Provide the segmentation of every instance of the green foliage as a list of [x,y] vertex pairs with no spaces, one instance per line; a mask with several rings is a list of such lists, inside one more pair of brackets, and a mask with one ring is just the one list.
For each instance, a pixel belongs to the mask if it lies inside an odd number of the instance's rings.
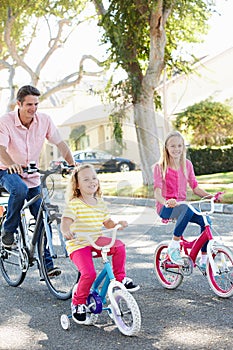
[[233,143],[233,115],[229,106],[226,105],[219,102],[213,102],[210,98],[188,107],[185,111],[178,114],[174,123],[175,128],[177,129],[189,140],[190,144],[197,146],[218,146],[225,145]]
[[117,111],[113,113],[109,116],[109,120],[113,123],[113,135],[117,143],[122,147],[124,147],[123,139],[123,135],[122,124],[125,117],[125,112],[121,110],[122,111]]
[[86,126],[84,125],[79,126],[81,127],[74,128],[71,132],[69,136],[69,144],[71,145],[71,149],[76,151],[78,142],[79,141],[81,137],[85,135],[86,131]]
[[211,174],[222,172],[226,172],[233,171],[233,161],[232,163],[233,155],[233,146],[229,147],[213,148],[208,147],[206,148],[188,148],[188,156],[191,160],[193,164],[195,171],[196,175]]
[[[132,102],[136,101],[141,91],[141,83],[150,63],[151,47],[151,37],[153,34],[151,24],[152,17],[160,16],[157,0],[153,0],[149,2],[146,0],[137,1],[127,0],[112,0],[103,16],[100,19],[99,25],[103,27],[105,31],[102,42],[110,44],[109,51],[112,61],[123,68],[127,73],[131,88]],[[165,27],[167,43],[165,49],[164,65],[166,65],[168,74],[183,71],[187,72],[191,57],[193,63],[193,57],[189,53],[188,60],[184,58],[188,51],[188,45],[186,52],[184,51],[185,43],[196,43],[202,40],[203,35],[207,33],[207,20],[210,15],[210,7],[213,3],[212,1],[207,2],[202,0],[194,1],[189,1],[182,0],[178,1],[163,1],[162,16],[167,12],[171,11]],[[101,1],[96,2],[101,3]]]
[[6,60],[8,57],[8,50],[5,39],[6,28],[10,28],[10,39],[17,48],[18,54],[22,54],[26,49],[32,38],[33,32],[38,19],[44,17],[48,20],[49,18],[70,19],[74,19],[84,8],[87,1],[77,0],[29,0],[1,0],[0,7],[0,16],[1,20],[0,25],[0,59]]

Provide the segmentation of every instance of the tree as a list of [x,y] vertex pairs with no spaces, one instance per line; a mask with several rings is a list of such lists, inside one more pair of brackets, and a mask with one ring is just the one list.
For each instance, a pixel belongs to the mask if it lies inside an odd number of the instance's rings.
[[198,146],[221,146],[233,143],[233,114],[231,111],[230,107],[219,102],[215,102],[210,99],[205,100],[188,107],[186,110],[178,114],[174,122],[174,126],[188,139],[191,145]]
[[[189,60],[184,59],[185,48],[190,49],[185,43],[195,43],[201,41],[201,36],[208,31],[207,21],[213,1],[191,0],[111,0],[107,3],[101,0],[93,0],[99,16],[99,24],[104,30],[103,43],[110,43],[109,52],[111,61],[116,63],[117,67],[121,67],[126,71],[128,76],[127,80],[118,82],[111,90],[111,95],[117,105],[123,108],[128,104],[132,104],[134,109],[134,121],[136,129],[142,168],[144,184],[153,184],[151,166],[159,159],[160,153],[158,129],[156,124],[155,101],[159,99],[156,93],[156,88],[160,85],[161,75],[165,67],[169,76],[176,73],[189,71]],[[193,58],[191,53],[189,57]]]
[[[50,83],[41,81],[41,75],[42,71],[55,51],[62,47],[72,32],[84,19],[80,15],[84,9],[87,1],[79,0],[61,0],[57,1],[49,0],[29,0],[18,0],[6,1],[2,0],[0,4],[0,14],[1,18],[0,29],[0,71],[8,71],[8,86],[10,90],[10,98],[7,110],[12,110],[15,105],[15,91],[17,87],[17,70],[21,69],[30,80],[30,84],[42,87],[42,91],[41,100],[45,100],[54,93],[79,84],[84,75],[95,76],[102,74],[100,70],[90,72],[85,70],[84,65],[87,60],[93,60],[100,68],[103,64],[97,60],[93,55],[83,55],[80,61],[77,65],[77,70],[70,73],[52,84]],[[27,57],[32,44],[37,35],[40,30],[41,23],[43,20],[43,25],[47,25],[50,36],[48,39],[48,47],[41,59],[38,58],[41,53],[35,50],[35,59],[33,65],[28,63]]]

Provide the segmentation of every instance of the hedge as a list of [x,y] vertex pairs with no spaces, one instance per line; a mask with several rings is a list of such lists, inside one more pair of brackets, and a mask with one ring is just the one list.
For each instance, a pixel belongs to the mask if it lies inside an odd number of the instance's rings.
[[192,148],[188,148],[187,152],[187,156],[192,162],[195,170],[195,174],[198,175],[212,174],[222,172],[226,172],[233,171],[233,146],[229,147],[225,147],[218,148]]

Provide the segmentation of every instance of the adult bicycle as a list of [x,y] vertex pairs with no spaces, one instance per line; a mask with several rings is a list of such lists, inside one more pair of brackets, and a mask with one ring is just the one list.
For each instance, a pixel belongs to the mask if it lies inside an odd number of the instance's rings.
[[[20,213],[21,220],[17,229],[14,235],[14,244],[11,248],[7,248],[2,245],[0,236],[0,269],[3,277],[10,286],[16,287],[22,284],[29,268],[36,264],[38,268],[40,279],[45,281],[50,292],[59,299],[65,300],[71,297],[72,290],[73,286],[77,279],[78,273],[76,268],[69,258],[66,249],[65,242],[60,229],[61,215],[58,204],[52,204],[50,198],[54,188],[54,181],[51,175],[56,173],[56,169],[43,171],[36,168],[34,164],[30,164],[23,172],[31,173],[38,171],[41,175],[41,192],[29,201],[25,203]],[[28,210],[31,204],[40,199],[42,199],[36,221],[28,216]],[[5,196],[0,202],[0,231],[3,226],[7,211],[7,201]],[[49,265],[57,267],[52,274],[47,267],[49,259]]]
[[[107,256],[108,253],[115,242],[117,230],[122,226],[117,224],[114,229],[105,230],[104,233],[108,232],[112,233],[112,238],[109,244],[105,246],[99,246],[95,243],[90,235],[85,235],[90,244],[95,248],[101,251],[102,260],[104,265],[102,270],[99,273],[94,282],[87,300],[87,318],[85,322],[86,325],[92,325],[96,323],[99,314],[106,311],[110,317],[115,323],[121,333],[127,336],[133,336],[137,335],[141,327],[141,315],[140,310],[136,301],[134,298],[121,282],[116,281],[112,269],[111,264]],[[71,315],[62,314],[60,320],[63,329],[68,330],[70,327],[70,320],[73,316]]]
[[[208,241],[207,250],[207,258],[206,269],[204,272],[200,267],[199,269],[207,278],[209,284],[214,293],[220,297],[225,298],[233,296],[233,253],[231,249],[227,247],[220,241],[213,237],[213,233],[210,225],[207,219],[207,216],[214,212],[214,203],[219,197],[220,193],[218,193],[210,199],[205,199],[187,204],[192,211],[198,215],[202,215],[205,223],[205,229],[198,238],[192,241],[189,241],[181,237],[180,246],[181,253],[183,260],[183,265],[181,266],[172,263],[167,253],[168,246],[169,242],[163,241],[157,245],[154,255],[154,269],[157,279],[162,286],[168,289],[176,289],[182,282],[184,277],[192,274],[194,268],[199,266],[196,260],[199,253],[203,245]],[[210,202],[210,211],[201,211],[201,205],[206,202]],[[192,206],[196,204],[200,205],[198,209]]]

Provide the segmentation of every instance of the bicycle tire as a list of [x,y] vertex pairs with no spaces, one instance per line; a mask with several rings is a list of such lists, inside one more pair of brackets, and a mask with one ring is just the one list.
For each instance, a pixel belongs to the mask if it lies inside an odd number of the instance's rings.
[[42,229],[41,234],[39,239],[38,248],[39,259],[43,276],[47,286],[50,292],[57,298],[61,300],[66,300],[71,298],[73,286],[77,283],[78,273],[76,266],[72,263],[69,257],[65,248],[65,242],[63,237],[58,226],[55,221],[50,225],[52,236],[52,241],[53,247],[55,254],[52,258],[53,266],[58,267],[61,271],[60,275],[54,276],[49,276],[46,266],[45,255],[45,251],[48,247],[46,235],[45,228]]
[[111,308],[113,319],[116,325],[122,334],[129,336],[133,336],[137,335],[141,328],[141,315],[140,310],[136,301],[132,295],[126,290],[116,289],[112,295],[116,302],[120,310],[120,314],[119,316],[111,303]]
[[169,290],[176,289],[181,284],[183,280],[183,275],[179,272],[179,268],[176,264],[173,269],[170,262],[168,268],[166,265],[167,254],[168,242],[163,241],[156,248],[154,255],[154,269],[155,275],[158,281],[161,285],[167,289],[171,289]]
[[209,261],[208,260],[206,270],[207,278],[208,282],[211,288],[216,295],[223,298],[230,298],[233,294],[233,252],[229,248],[222,245],[214,245],[214,251],[212,254],[214,261],[218,268],[220,273],[215,276]]
[[[1,272],[3,277],[9,286],[16,287],[22,284],[26,276],[28,266],[29,265],[25,266],[25,262],[21,257],[17,246],[15,249],[5,249],[1,242],[0,245],[0,266]],[[20,239],[21,230],[18,227],[16,237],[16,244],[18,239]],[[28,261],[28,257],[27,253],[24,249],[22,253],[24,258]],[[3,223],[5,219],[5,214],[1,219],[0,226],[2,227]]]

